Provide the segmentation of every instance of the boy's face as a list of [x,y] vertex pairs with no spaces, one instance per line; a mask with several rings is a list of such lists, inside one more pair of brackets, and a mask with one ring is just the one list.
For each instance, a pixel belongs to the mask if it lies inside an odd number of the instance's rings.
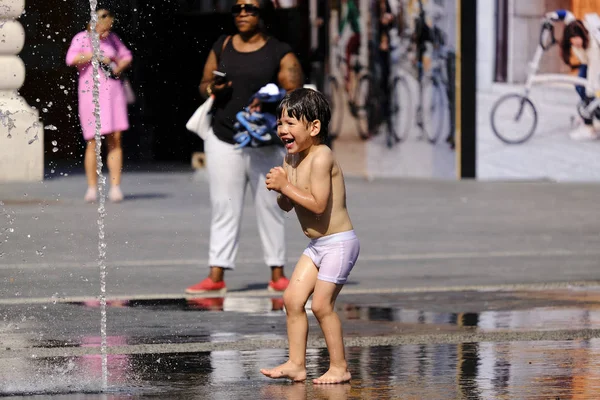
[[320,131],[320,120],[309,122],[304,119],[300,120],[296,118],[288,116],[287,110],[283,110],[281,115],[277,122],[277,131],[278,135],[283,142],[287,150],[288,154],[295,154],[300,153],[308,149],[313,145],[317,143],[317,137]]

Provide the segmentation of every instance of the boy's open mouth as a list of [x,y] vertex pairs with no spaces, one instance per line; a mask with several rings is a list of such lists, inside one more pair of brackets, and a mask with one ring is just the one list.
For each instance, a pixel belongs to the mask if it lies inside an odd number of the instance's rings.
[[294,142],[294,139],[293,138],[289,138],[287,139],[282,139],[283,143],[287,145],[288,144],[290,144]]

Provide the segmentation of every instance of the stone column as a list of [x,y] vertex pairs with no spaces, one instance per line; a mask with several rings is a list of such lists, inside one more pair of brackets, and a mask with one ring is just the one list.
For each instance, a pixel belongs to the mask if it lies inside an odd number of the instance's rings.
[[44,176],[44,157],[43,126],[39,119],[38,111],[30,107],[18,92],[24,82],[25,76],[25,67],[18,55],[23,48],[25,40],[25,33],[21,24],[16,20],[24,12],[25,0],[0,0],[0,182],[19,181],[42,181]]

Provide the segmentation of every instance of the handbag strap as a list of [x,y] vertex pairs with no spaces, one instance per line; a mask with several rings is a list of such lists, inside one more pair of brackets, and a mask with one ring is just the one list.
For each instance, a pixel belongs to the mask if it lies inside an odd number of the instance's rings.
[[220,58],[227,44],[231,38],[231,35],[227,35],[229,36],[226,36],[221,47],[220,53],[216,54],[217,60],[217,65],[219,64],[220,60]]

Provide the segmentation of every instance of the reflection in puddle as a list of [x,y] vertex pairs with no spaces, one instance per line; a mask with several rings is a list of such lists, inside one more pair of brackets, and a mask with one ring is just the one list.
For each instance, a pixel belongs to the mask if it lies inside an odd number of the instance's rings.
[[[217,351],[206,353],[109,355],[109,392],[103,397],[114,400],[125,395],[145,395],[158,398],[241,399],[251,396],[255,399],[392,399],[407,398],[430,399],[474,399],[571,398],[600,399],[600,338],[590,340],[558,341],[406,345],[391,347],[347,348],[350,372],[354,376],[350,385],[315,386],[310,383],[298,384],[270,380],[262,376],[259,368],[285,361],[288,353],[282,349],[264,349],[253,351]],[[99,356],[59,357],[49,359],[5,359],[0,365],[0,375],[4,378],[0,384],[0,394],[24,395],[28,392],[64,393],[64,399],[80,399],[82,395],[69,393],[97,392],[101,382],[101,360]],[[325,372],[328,366],[327,352],[323,349],[309,349],[307,353],[307,367],[310,379]],[[89,344],[96,343],[98,337],[87,340]],[[114,343],[123,339],[108,338]]]
[[547,330],[570,329],[593,329],[600,328],[600,310],[576,308],[541,307],[524,310],[492,311],[485,311],[477,313],[468,313],[438,312],[386,307],[356,306],[348,304],[342,306],[341,314],[346,320],[391,321],[412,324],[452,325],[469,328],[475,328],[480,331],[509,330]]
[[[222,311],[248,313],[258,313],[276,311],[281,311],[285,308],[281,297],[273,298],[259,298],[217,297],[200,297],[196,298],[163,299],[133,300],[107,300],[107,307],[116,307],[145,308],[166,311],[170,310],[197,311]],[[100,307],[100,300],[88,300],[83,302],[75,302],[70,304],[84,305],[87,307]]]
[[[600,329],[600,310],[595,309],[559,307],[539,307],[522,310],[499,310],[476,312],[445,312],[427,311],[394,307],[359,305],[340,303],[339,312],[341,318],[347,320],[382,321],[422,325],[449,325],[486,331],[503,330],[546,330],[573,329]],[[167,311],[171,310],[184,311],[219,311],[254,314],[271,313],[283,315],[284,306],[282,297],[267,298],[259,297],[199,297],[195,298],[133,300],[107,300],[107,306],[113,308],[124,307]],[[73,303],[92,307],[99,307],[99,300],[90,300],[85,302]],[[306,306],[308,315],[311,314],[309,301]]]

